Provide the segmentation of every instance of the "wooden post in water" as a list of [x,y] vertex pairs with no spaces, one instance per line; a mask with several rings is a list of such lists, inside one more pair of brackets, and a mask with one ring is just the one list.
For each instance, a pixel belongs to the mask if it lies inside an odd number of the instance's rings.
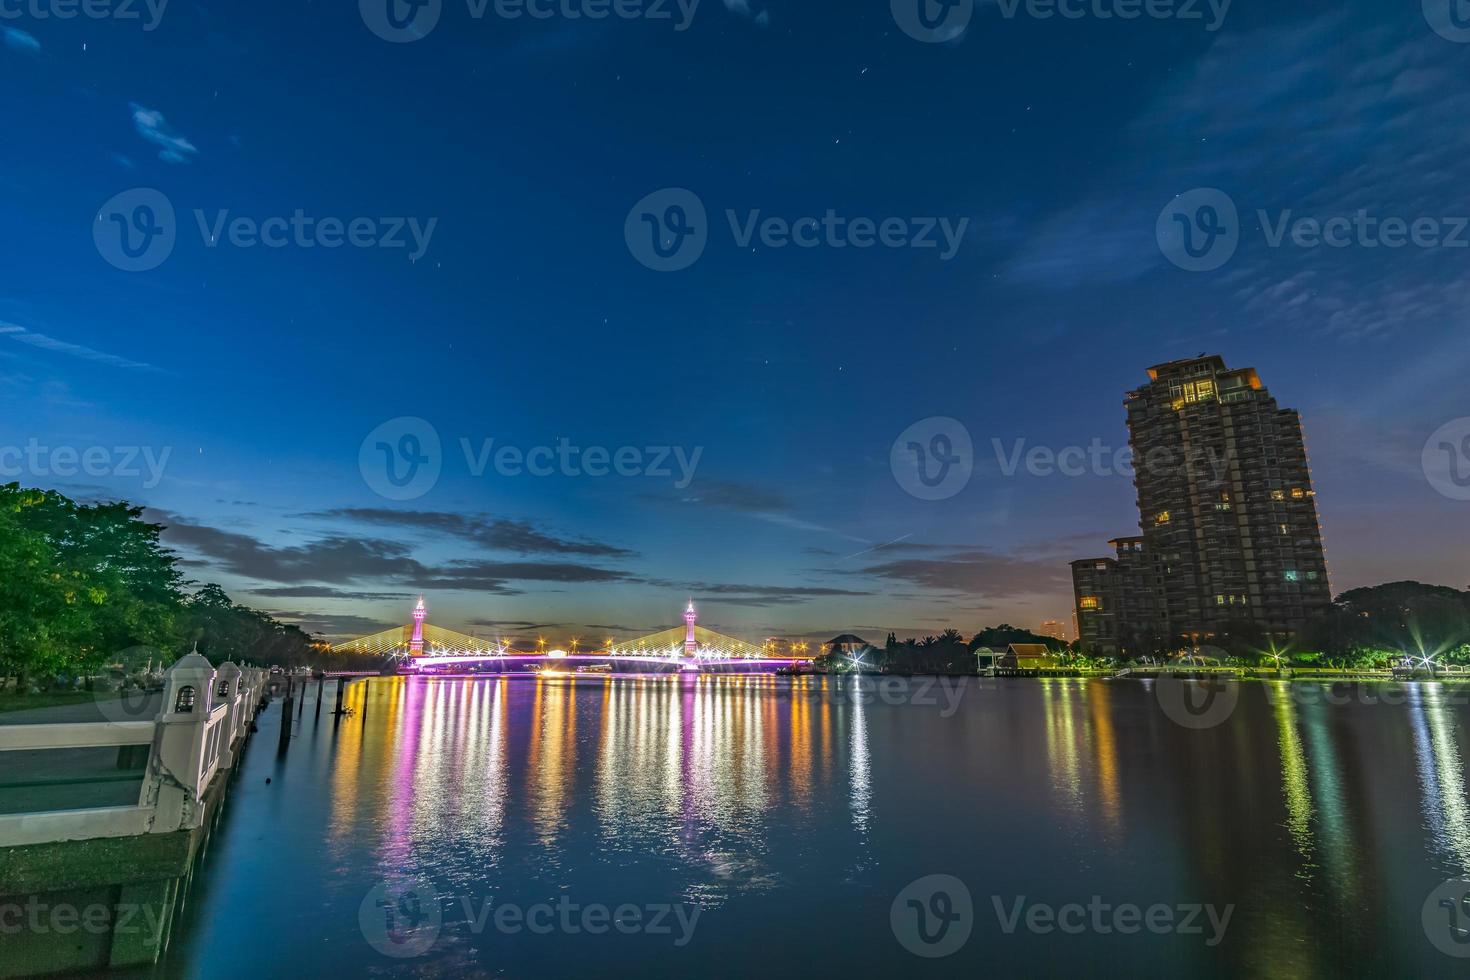
[[343,713],[343,700],[345,688],[345,678],[339,677],[337,681],[336,699],[334,713],[335,715],[340,717]]
[[370,692],[369,681],[366,677],[363,681],[362,712],[362,727],[365,728],[367,711],[367,700]]
[[284,754],[288,747],[291,735],[292,723],[292,710],[294,703],[294,680],[288,676],[288,687],[286,697],[283,703],[280,736],[278,746],[278,754]]

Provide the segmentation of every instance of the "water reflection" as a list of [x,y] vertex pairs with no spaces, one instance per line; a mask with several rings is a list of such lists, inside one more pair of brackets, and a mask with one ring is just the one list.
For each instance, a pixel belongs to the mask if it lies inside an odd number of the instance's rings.
[[[1431,842],[1446,862],[1446,873],[1456,875],[1470,873],[1470,810],[1467,806],[1463,769],[1456,740],[1455,722],[1445,704],[1447,688],[1437,684],[1414,684],[1410,686],[1409,699],[1412,713],[1418,773],[1423,790],[1423,814]],[[1457,697],[1462,689],[1453,687]]]
[[[1005,974],[1084,972],[1100,963],[1152,963],[1155,972],[1195,975],[1325,975],[1416,966],[1427,973],[1418,904],[1447,875],[1470,873],[1470,807],[1457,733],[1466,713],[1436,685],[1414,685],[1400,702],[1310,697],[1313,688],[1249,685],[1227,724],[1191,731],[1164,717],[1151,686],[1128,681],[1006,680],[971,689],[948,711],[822,678],[668,675],[374,679],[346,689],[347,718],[307,710],[285,757],[253,752],[225,818],[166,970],[169,976],[232,975],[227,963],[270,974],[383,970],[357,929],[358,906],[374,883],[399,874],[422,875],[447,894],[526,904],[565,894],[583,902],[686,902],[705,910],[698,941],[682,951],[681,970],[716,974],[777,971],[819,946],[824,973],[900,973],[914,965],[888,927],[890,896],[923,874],[949,873],[969,883],[980,909],[995,895],[1043,895],[1048,902],[1212,903],[1237,907],[1226,942],[1217,948],[1136,937],[980,935],[950,973],[970,976],[977,961]],[[619,960],[595,943],[519,947],[446,920],[438,968],[517,975],[595,971],[639,975],[668,971],[651,947],[618,947]],[[320,944],[262,951],[239,920],[279,936],[310,929]],[[320,885],[309,908],[279,902],[304,880]],[[262,737],[274,743],[278,708],[262,719]]]

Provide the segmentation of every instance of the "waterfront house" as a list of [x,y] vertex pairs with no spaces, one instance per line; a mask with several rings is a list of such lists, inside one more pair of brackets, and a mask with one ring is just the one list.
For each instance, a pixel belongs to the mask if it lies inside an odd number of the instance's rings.
[[1005,653],[994,666],[1001,668],[1020,670],[1032,670],[1055,669],[1062,667],[1063,663],[1061,655],[1052,651],[1044,644],[1010,644]]

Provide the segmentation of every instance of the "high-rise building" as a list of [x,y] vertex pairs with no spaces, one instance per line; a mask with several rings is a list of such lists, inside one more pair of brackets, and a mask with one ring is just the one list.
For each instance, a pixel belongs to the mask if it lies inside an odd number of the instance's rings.
[[1118,557],[1075,562],[1072,566],[1080,636],[1102,647],[1145,645],[1160,632],[1165,642],[1206,643],[1253,628],[1264,640],[1285,639],[1331,602],[1321,533],[1299,414],[1279,407],[1253,368],[1229,369],[1220,356],[1204,356],[1151,367],[1147,384],[1127,394],[1126,404],[1142,536],[1114,540]]
[[1066,633],[1066,629],[1062,622],[1054,620],[1047,620],[1042,623],[1038,631],[1038,635],[1044,636],[1067,642],[1068,638]]

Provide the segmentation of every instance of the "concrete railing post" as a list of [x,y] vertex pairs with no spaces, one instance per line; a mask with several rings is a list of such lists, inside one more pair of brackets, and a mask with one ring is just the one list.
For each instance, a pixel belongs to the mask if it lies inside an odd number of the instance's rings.
[[219,765],[221,769],[231,768],[233,764],[235,743],[240,734],[244,712],[241,691],[243,675],[239,667],[232,662],[226,662],[218,668],[214,685],[216,703],[224,703],[228,706],[223,735],[220,742]]
[[166,671],[164,695],[153,775],[158,782],[155,818],[151,832],[168,832],[192,826],[202,788],[200,784],[204,767],[205,735],[212,707],[216,672],[206,659],[196,651],[185,656]]

